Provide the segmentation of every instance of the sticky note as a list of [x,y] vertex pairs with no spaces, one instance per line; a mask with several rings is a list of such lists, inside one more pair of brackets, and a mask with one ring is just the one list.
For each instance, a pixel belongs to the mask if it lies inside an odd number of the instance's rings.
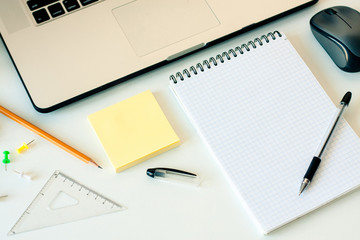
[[173,148],[180,144],[180,140],[174,131],[160,107],[151,91],[146,91],[87,116],[116,172],[120,172],[141,162]]

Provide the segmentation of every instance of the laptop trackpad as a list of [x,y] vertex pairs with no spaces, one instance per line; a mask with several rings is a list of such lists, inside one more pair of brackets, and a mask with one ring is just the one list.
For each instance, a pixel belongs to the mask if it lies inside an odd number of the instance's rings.
[[179,41],[219,25],[219,21],[205,0],[154,0],[150,1],[138,0],[114,9],[113,13],[124,33],[138,56],[143,56]]

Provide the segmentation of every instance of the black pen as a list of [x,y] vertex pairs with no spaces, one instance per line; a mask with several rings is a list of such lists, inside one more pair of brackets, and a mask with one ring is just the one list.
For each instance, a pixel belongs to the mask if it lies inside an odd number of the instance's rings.
[[334,117],[328,130],[327,133],[321,143],[320,143],[318,152],[313,158],[305,174],[302,182],[300,187],[299,194],[300,195],[310,183],[321,161],[321,157],[323,154],[327,145],[329,142],[334,132],[345,109],[349,104],[352,96],[351,92],[347,92],[342,99]]
[[191,183],[191,184],[198,185],[200,184],[200,180],[198,176],[196,174],[188,172],[181,170],[169,168],[150,168],[152,169],[147,169],[146,174],[150,177],[161,180],[172,182]]

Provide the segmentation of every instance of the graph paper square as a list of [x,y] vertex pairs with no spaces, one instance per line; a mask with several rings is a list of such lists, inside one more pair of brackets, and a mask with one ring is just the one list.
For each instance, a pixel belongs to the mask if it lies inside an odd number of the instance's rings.
[[276,39],[238,55],[205,71],[177,83],[170,81],[170,87],[190,119],[239,194],[241,200],[262,231],[267,233],[321,206],[359,186],[360,182],[360,140],[345,120],[342,119],[322,158],[322,162],[310,186],[302,195],[298,196],[300,184],[313,156],[329,125],[336,108],[332,102],[286,37],[282,35]]

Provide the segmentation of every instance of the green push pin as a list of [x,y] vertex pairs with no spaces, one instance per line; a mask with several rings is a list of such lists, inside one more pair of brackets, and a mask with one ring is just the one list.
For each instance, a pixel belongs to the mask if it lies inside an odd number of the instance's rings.
[[3,162],[5,165],[5,171],[7,171],[7,164],[11,163],[10,162],[8,155],[11,153],[9,151],[5,151],[3,152],[4,156]]

